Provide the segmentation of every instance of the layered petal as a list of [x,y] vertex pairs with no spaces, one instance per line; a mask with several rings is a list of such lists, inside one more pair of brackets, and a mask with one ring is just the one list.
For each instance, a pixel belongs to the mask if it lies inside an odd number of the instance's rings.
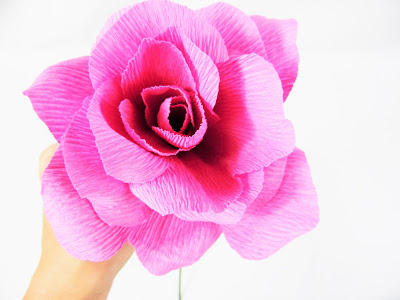
[[57,240],[66,251],[75,257],[82,260],[97,261],[102,261],[108,259],[114,255],[123,245],[126,241],[132,229],[108,225],[101,220],[96,213],[88,200],[80,197],[72,185],[65,169],[62,153],[61,145],[55,153],[50,163],[44,172],[42,179],[42,194],[44,205],[44,210]]
[[256,26],[249,16],[237,8],[229,4],[221,2],[218,2],[202,9],[197,12],[199,14],[203,17],[218,30],[222,37],[228,50],[229,56],[236,55],[255,53],[265,58],[266,58],[266,54],[261,37]]
[[175,132],[171,132],[167,130],[157,127],[152,127],[152,130],[170,144],[182,150],[186,151],[191,149],[198,145],[202,140],[207,129],[207,121],[205,116],[205,112],[200,99],[194,94],[192,99],[193,103],[193,112],[194,126],[193,131],[195,132],[191,135],[185,135]]
[[[279,189],[282,183],[283,178],[284,178],[287,161],[287,157],[284,157],[277,160],[264,169],[264,181],[262,190],[258,198],[265,202],[265,203],[271,200],[275,195]],[[249,211],[252,209],[250,206]]]
[[113,24],[97,43],[92,51],[89,66],[91,79],[95,88],[97,88],[106,80],[121,74],[126,67],[130,59],[135,55],[141,42],[144,38],[155,37],[161,34],[171,27],[180,27],[188,38],[198,47],[209,56],[216,63],[222,62],[228,60],[228,54],[223,39],[217,30],[198,14],[184,6],[167,1],[162,1],[152,0],[137,4],[122,15],[120,19]]
[[74,117],[65,135],[63,146],[63,152],[66,169],[70,179],[74,187],[82,198],[87,198],[92,204],[94,209],[102,220],[109,225],[116,226],[131,227],[145,222],[151,210],[139,199],[130,192],[129,185],[106,174],[95,143],[95,139],[91,130],[87,114],[89,105],[92,98],[88,96],[83,103],[82,107]]
[[219,66],[221,82],[219,96],[214,110],[220,118],[219,122],[207,131],[201,144],[195,150],[203,152],[202,156],[209,155],[215,156],[230,166],[232,174],[242,174],[262,169],[278,159],[291,153],[295,144],[294,130],[291,122],[285,119],[283,111],[281,84],[278,75],[271,64],[258,55],[250,54],[235,58]]
[[263,190],[255,201],[247,209],[243,218],[240,222],[234,225],[223,225],[222,228],[228,243],[243,257],[249,259],[263,259],[274,253],[290,241],[314,228],[318,224],[319,214],[317,202],[317,195],[312,181],[310,171],[304,153],[296,148],[287,158],[285,173],[280,186],[275,195],[270,200],[269,181],[265,180]]
[[243,174],[238,176],[243,184],[243,191],[239,198],[235,199],[223,212],[211,212],[213,211],[201,212],[191,211],[185,210],[180,212],[176,212],[174,215],[184,220],[195,221],[205,221],[220,224],[234,224],[238,222],[242,219],[243,215],[250,203],[252,203],[258,196],[263,186],[264,178],[264,174],[263,169],[249,173]]
[[104,83],[95,93],[88,110],[88,117],[91,129],[95,137],[95,141],[105,170],[107,174],[123,182],[144,182],[156,178],[162,174],[168,166],[167,162],[168,158],[161,157],[148,151],[133,141],[127,133],[122,122],[118,108],[123,98],[119,77]]
[[172,215],[162,217],[155,212],[147,223],[135,228],[129,238],[130,242],[134,247],[139,259],[146,268],[152,273],[156,275],[162,275],[172,270],[190,265],[197,261],[205,252],[218,238],[221,232],[219,225],[207,222],[188,222],[180,219]]
[[24,95],[29,97],[35,111],[42,120],[48,127],[57,141],[60,142],[61,138],[65,132],[74,115],[81,107],[85,97],[92,95],[94,91],[92,87],[88,72],[88,65],[89,57],[81,57],[62,62],[48,68],[40,74],[33,84],[28,90],[24,91]]
[[107,20],[101,30],[99,34],[96,38],[96,42],[93,47],[94,48],[96,47],[97,43],[99,43],[102,38],[117,21],[127,12],[134,6],[132,5],[120,9],[114,12]]
[[202,51],[192,42],[187,38],[182,29],[174,27],[169,28],[155,39],[162,40],[170,42],[176,46],[180,50],[183,55],[195,81],[196,82],[197,90],[200,96],[208,106],[212,109],[215,105],[217,99],[219,83],[219,77],[218,70],[212,59],[207,54]]
[[[152,86],[142,90],[141,95],[145,108],[145,117],[148,127],[157,126],[158,121],[157,118],[159,112],[162,104],[166,99],[170,98],[179,97],[183,97],[185,101],[184,101],[189,109],[189,113],[192,114],[191,103],[190,97],[186,91],[181,88],[177,86]],[[137,101],[137,104],[140,104],[140,101]],[[193,119],[193,117],[190,118]]]
[[185,210],[201,212],[209,211],[220,212],[226,209],[230,203],[236,200],[242,193],[242,184],[240,179],[233,177],[225,167],[212,157],[201,158],[192,151],[186,152],[181,152],[178,156],[171,160],[169,168],[161,175],[155,179],[144,184],[130,184],[131,191],[151,208],[163,215],[171,214],[176,212]]
[[167,156],[174,155],[179,152],[178,148],[173,146],[157,135],[156,135],[146,123],[144,116],[144,109],[140,107],[137,103],[132,103],[132,101],[126,99],[120,104],[119,109],[121,116],[122,120],[126,130],[132,139],[139,145],[143,147],[143,149],[150,151],[162,156]]
[[136,54],[130,61],[122,76],[122,80],[121,84],[125,97],[132,100],[136,99],[140,99],[140,94],[142,90],[148,87],[174,85],[186,90],[195,90],[196,86],[190,70],[181,52],[175,46],[168,42],[153,40],[155,39],[147,38],[142,41]]
[[188,108],[185,104],[185,99],[181,96],[177,96],[168,98],[162,103],[159,110],[157,114],[157,123],[160,128],[168,131],[172,133],[178,133],[183,134],[192,119]]
[[262,16],[252,16],[253,21],[256,23],[264,44],[268,59],[271,62],[278,73],[282,83],[283,91],[283,100],[285,101],[292,88],[297,76],[299,59],[298,50],[296,45],[297,29],[297,22],[292,19],[284,20],[268,19]]

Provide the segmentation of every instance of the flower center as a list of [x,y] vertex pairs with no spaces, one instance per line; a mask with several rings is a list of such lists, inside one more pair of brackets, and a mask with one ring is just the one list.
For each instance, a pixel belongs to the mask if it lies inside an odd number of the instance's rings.
[[180,132],[186,118],[187,110],[187,108],[182,104],[177,104],[179,105],[172,106],[171,105],[169,117],[168,115],[169,122],[173,130],[177,132]]

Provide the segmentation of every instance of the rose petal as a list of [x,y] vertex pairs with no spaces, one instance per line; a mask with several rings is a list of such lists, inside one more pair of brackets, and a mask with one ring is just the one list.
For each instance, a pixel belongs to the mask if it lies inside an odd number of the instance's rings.
[[126,99],[120,104],[119,109],[123,123],[127,132],[134,141],[145,149],[152,152],[162,156],[167,156],[174,155],[179,152],[178,148],[174,147],[163,139],[154,133],[151,129],[146,123],[144,116],[144,111],[143,107],[138,107],[139,105],[137,103],[133,104],[130,100]]
[[120,87],[120,78],[117,77],[104,83],[96,92],[90,105],[88,112],[89,123],[95,137],[96,145],[99,151],[104,168],[107,174],[123,182],[144,182],[156,178],[162,174],[168,166],[167,162],[167,158],[156,155],[146,150],[131,140],[129,136],[126,132],[118,110],[118,106],[123,98],[122,91]]
[[150,220],[133,231],[129,238],[130,242],[134,247],[139,259],[147,270],[156,275],[162,275],[172,270],[190,265],[197,261],[213,243],[217,240],[221,233],[220,226],[216,224],[205,222],[190,222],[184,221],[172,215],[162,217],[155,212]]
[[154,86],[174,85],[186,90],[195,90],[196,86],[190,70],[181,52],[175,46],[168,42],[154,40],[146,37],[142,42],[136,54],[130,61],[122,76],[122,81],[121,85],[124,92],[125,97],[132,100],[139,98],[143,89]]
[[81,57],[62,62],[48,68],[40,74],[33,84],[28,90],[24,91],[24,95],[29,97],[35,111],[42,120],[48,127],[58,142],[60,142],[61,138],[65,132],[74,115],[81,106],[85,97],[92,95],[94,91],[89,78],[88,69],[88,57]]
[[96,42],[92,49],[94,49],[98,43],[99,43],[102,38],[119,19],[134,6],[132,4],[131,6],[125,7],[114,12],[107,20],[96,39]]
[[[288,156],[286,167],[285,174],[279,189],[272,200],[268,199],[268,193],[261,192],[259,197],[249,206],[243,218],[238,224],[232,225],[223,225],[222,228],[228,243],[243,257],[249,259],[262,259],[267,257],[275,252],[293,239],[307,232],[312,229],[317,225],[319,217],[316,192],[312,182],[310,171],[304,153],[300,150],[296,149]],[[268,189],[268,181],[266,181],[263,187]]]
[[96,45],[92,51],[90,61],[90,75],[94,87],[97,88],[105,81],[122,73],[129,61],[135,54],[142,40],[149,37],[155,37],[163,33],[170,27],[176,26],[181,28],[191,41],[210,57],[216,63],[222,62],[228,59],[227,51],[223,40],[217,30],[209,24],[203,18],[193,11],[184,6],[167,1],[145,1],[134,6],[127,12],[107,31]]
[[175,86],[153,86],[142,90],[141,95],[143,102],[145,106],[145,118],[148,126],[157,126],[157,115],[160,109],[161,104],[165,101],[165,99],[178,96],[182,96],[185,100],[185,102],[189,109],[191,115],[192,115],[191,102],[190,97],[186,91],[179,87]]
[[270,164],[268,167],[264,168],[264,181],[263,188],[259,196],[259,198],[266,202],[270,201],[275,195],[278,191],[282,183],[283,178],[284,178],[287,161],[287,157],[283,157]]
[[236,55],[255,53],[265,58],[266,58],[266,54],[262,40],[256,26],[249,16],[237,8],[227,3],[220,2],[211,5],[200,10],[197,12],[218,30],[222,37],[228,50],[229,56]]
[[158,127],[152,127],[152,130],[170,144],[177,147],[181,150],[189,150],[193,148],[201,142],[207,129],[207,121],[205,115],[204,109],[199,98],[194,95],[193,98],[193,114],[195,126],[194,129],[195,133],[189,136],[178,133],[168,131]]
[[268,19],[262,16],[252,16],[253,21],[255,22],[261,35],[268,58],[278,73],[281,80],[284,93],[283,94],[283,100],[285,101],[292,88],[297,76],[299,59],[298,50],[296,45],[297,29],[297,23],[294,19],[282,20]]
[[170,123],[169,116],[171,112],[171,101],[173,97],[168,97],[170,98],[165,99],[160,106],[157,115],[157,125],[161,127],[160,128],[173,132],[174,130],[171,125]]
[[212,109],[215,105],[217,99],[219,83],[219,77],[218,70],[213,61],[209,56],[202,51],[192,42],[187,38],[182,29],[173,27],[167,29],[164,33],[155,38],[158,40],[164,40],[173,43],[182,53],[185,58],[186,62],[190,69],[197,86],[198,93],[207,105]]
[[61,145],[55,153],[49,165],[44,172],[42,179],[42,194],[45,213],[57,240],[64,249],[73,256],[81,260],[98,261],[102,261],[110,258],[121,248],[126,241],[131,229],[121,227],[109,226],[99,218],[88,200],[80,197],[72,185],[66,172],[62,155]]
[[155,179],[144,184],[130,184],[131,191],[151,208],[163,215],[171,214],[176,212],[185,210],[201,212],[209,211],[220,212],[226,209],[230,203],[236,200],[242,194],[242,184],[239,178],[234,178],[224,166],[212,157],[201,158],[192,151],[187,152],[182,152],[172,160],[168,169],[160,176]]
[[86,115],[92,97],[87,97],[84,102],[82,107],[74,117],[65,135],[63,146],[63,154],[67,172],[74,187],[82,198],[86,198],[90,201],[100,218],[109,225],[114,226],[118,226],[129,227],[144,223],[147,219],[150,209],[139,199],[130,192],[129,185],[114,178],[106,174],[95,143],[95,139],[91,130],[89,122]]
[[[175,96],[177,97],[172,97],[168,98],[161,104],[160,109],[157,115],[157,123],[160,128],[168,131],[172,133],[177,132],[183,134],[187,127],[191,119],[187,106],[185,105],[185,101],[184,97],[180,96]],[[177,127],[175,128],[172,127],[171,122]]]
[[283,111],[282,90],[279,78],[272,65],[256,54],[242,55],[219,66],[221,82],[217,104],[213,110],[220,116],[220,121],[213,127],[208,130],[202,142],[195,150],[204,152],[203,156],[208,155],[213,155],[224,161],[231,168],[232,174],[243,174],[262,169],[278,159],[291,153],[295,145],[294,130],[291,122],[285,119]]
[[243,174],[238,176],[243,184],[243,191],[240,197],[231,203],[224,211],[215,213],[210,211],[206,212],[187,211],[177,212],[173,214],[182,219],[190,221],[206,221],[215,223],[220,224],[234,224],[238,222],[242,219],[244,213],[251,202],[256,199],[260,192],[263,186],[264,178],[264,174],[263,170],[260,170],[245,174]]

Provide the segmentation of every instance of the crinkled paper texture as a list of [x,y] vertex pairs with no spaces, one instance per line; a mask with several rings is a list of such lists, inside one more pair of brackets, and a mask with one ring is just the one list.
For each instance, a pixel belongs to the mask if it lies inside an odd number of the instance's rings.
[[152,274],[161,275],[196,262],[223,233],[230,246],[245,259],[264,259],[292,240],[315,227],[319,217],[316,193],[305,154],[295,147],[295,134],[291,122],[285,118],[283,106],[296,80],[299,60],[296,44],[297,24],[294,20],[278,20],[249,15],[226,3],[217,3],[196,11],[165,0],[150,0],[119,10],[111,16],[96,39],[90,55],[62,62],[46,69],[24,93],[29,97],[36,112],[59,142],[59,146],[43,176],[42,191],[45,212],[60,244],[73,256],[83,260],[102,261],[111,258],[127,241],[133,245],[140,261]]

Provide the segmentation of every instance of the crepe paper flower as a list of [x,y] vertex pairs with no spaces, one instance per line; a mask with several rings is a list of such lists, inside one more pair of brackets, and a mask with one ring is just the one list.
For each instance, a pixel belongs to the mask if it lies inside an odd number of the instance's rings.
[[276,20],[258,16],[248,16],[230,4],[218,3],[196,11],[168,1],[147,1],[118,11],[107,22],[98,37],[90,55],[62,62],[46,69],[25,93],[31,100],[34,110],[47,125],[60,145],[42,177],[42,193],[45,212],[60,244],[74,257],[85,260],[102,261],[112,257],[127,240],[133,245],[141,262],[151,273],[159,275],[196,262],[223,232],[231,247],[246,259],[264,259],[293,239],[315,227],[318,221],[317,197],[304,153],[295,147],[295,135],[291,122],[284,118],[283,104],[297,76],[298,58],[296,43],[297,23],[293,20]]

